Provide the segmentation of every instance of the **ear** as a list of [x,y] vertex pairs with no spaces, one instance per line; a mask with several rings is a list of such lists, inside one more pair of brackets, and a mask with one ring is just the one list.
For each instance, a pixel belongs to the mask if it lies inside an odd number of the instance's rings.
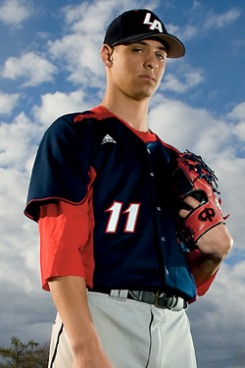
[[109,45],[105,44],[104,43],[101,49],[101,57],[103,62],[106,66],[107,67],[111,67],[113,64],[113,62],[111,58],[113,51],[113,50]]

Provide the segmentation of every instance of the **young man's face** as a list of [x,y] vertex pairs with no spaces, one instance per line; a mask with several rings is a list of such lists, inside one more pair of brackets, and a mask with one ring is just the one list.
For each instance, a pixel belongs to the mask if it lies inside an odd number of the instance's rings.
[[135,43],[124,45],[119,45],[114,48],[111,58],[113,63],[110,72],[110,80],[112,83],[113,88],[117,88],[122,93],[135,100],[139,100],[151,97],[158,87],[160,83],[165,70],[166,64],[167,52],[165,46],[157,40],[145,40],[143,41],[139,41]]

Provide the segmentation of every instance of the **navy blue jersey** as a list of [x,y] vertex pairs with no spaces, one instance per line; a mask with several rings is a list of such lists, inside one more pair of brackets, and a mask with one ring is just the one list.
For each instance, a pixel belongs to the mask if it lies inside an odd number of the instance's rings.
[[172,172],[175,164],[176,150],[157,139],[146,143],[126,124],[102,107],[84,113],[70,114],[59,118],[46,132],[39,147],[33,169],[25,213],[34,220],[38,219],[39,207],[44,203],[61,200],[78,205],[86,199],[89,190],[93,190],[94,238],[93,242],[95,267],[93,279],[94,287],[107,289],[114,288],[139,289],[168,289],[189,299],[196,298],[196,286],[188,265],[186,254],[179,244],[176,235],[176,223],[177,207],[171,183]]

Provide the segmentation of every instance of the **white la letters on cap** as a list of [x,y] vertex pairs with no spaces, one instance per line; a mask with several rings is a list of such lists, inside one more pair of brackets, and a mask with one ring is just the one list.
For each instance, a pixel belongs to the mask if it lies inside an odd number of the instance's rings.
[[151,13],[147,13],[144,20],[144,24],[146,24],[151,26],[150,29],[153,30],[157,29],[159,32],[163,33],[162,25],[161,25],[160,21],[159,21],[155,19],[154,19],[152,23],[151,21]]

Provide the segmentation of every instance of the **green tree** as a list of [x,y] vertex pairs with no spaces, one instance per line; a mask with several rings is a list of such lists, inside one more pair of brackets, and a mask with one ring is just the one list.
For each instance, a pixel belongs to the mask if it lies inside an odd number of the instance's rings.
[[46,368],[47,366],[49,346],[46,344],[40,345],[32,340],[25,344],[17,337],[12,337],[10,346],[6,348],[4,347],[0,347],[0,368]]

